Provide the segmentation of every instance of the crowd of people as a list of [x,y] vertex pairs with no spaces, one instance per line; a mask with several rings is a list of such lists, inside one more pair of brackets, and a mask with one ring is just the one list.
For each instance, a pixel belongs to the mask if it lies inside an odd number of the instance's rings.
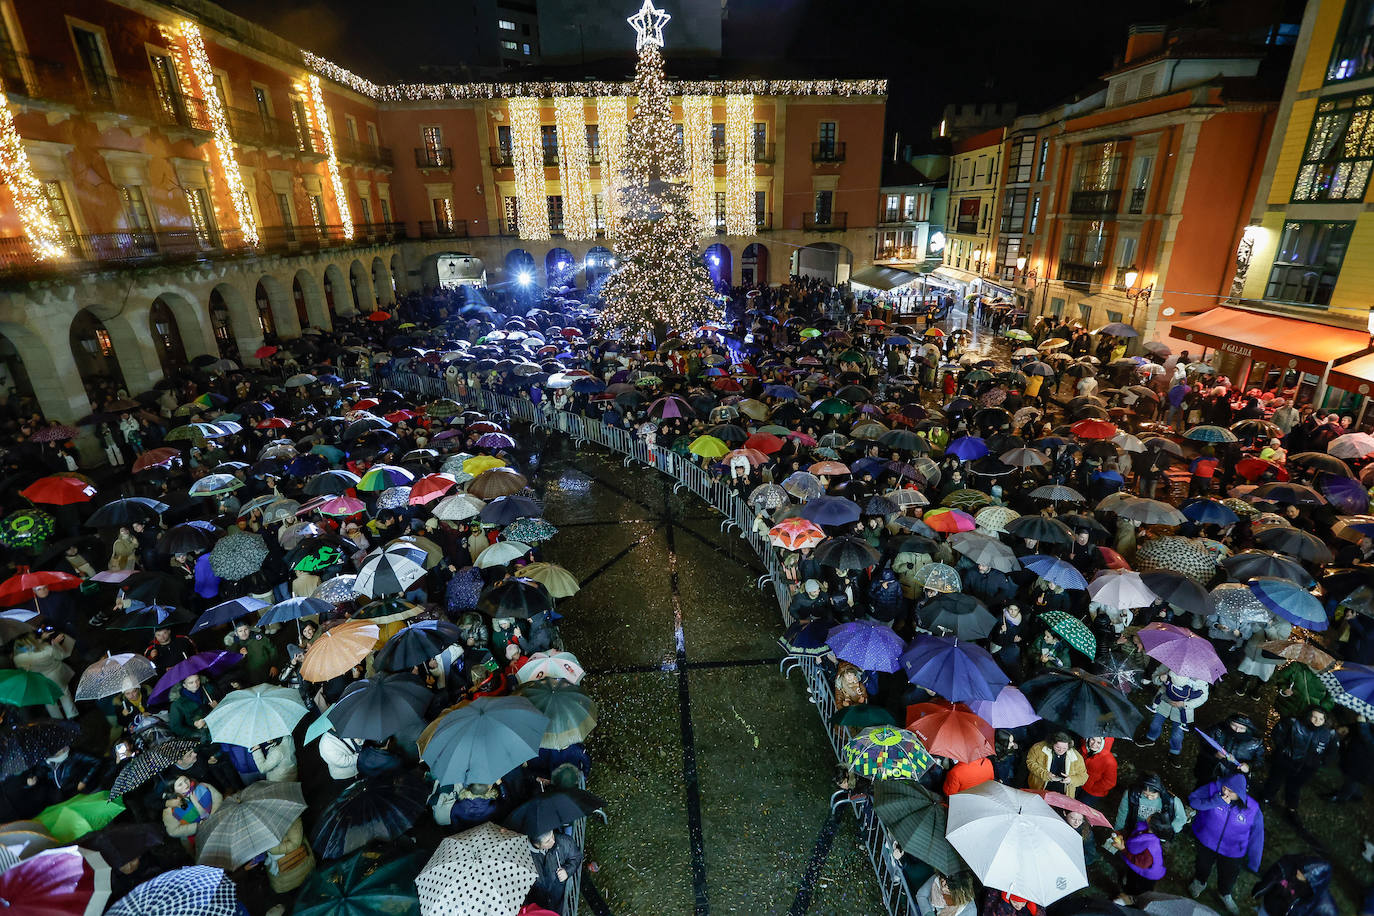
[[[88,421],[114,431],[108,469],[86,477],[61,461],[77,431],[28,417],[7,456],[12,481],[0,534],[13,574],[0,585],[11,671],[0,683],[6,713],[0,844],[17,851],[0,891],[40,854],[111,873],[113,912],[139,912],[138,899],[181,880],[237,889],[235,907],[305,911],[360,860],[402,862],[394,876],[426,913],[461,912],[454,900],[487,894],[501,913],[559,911],[582,860],[569,828],[600,805],[580,788],[592,765],[582,743],[596,718],[575,657],[562,646],[553,605],[578,583],[538,554],[554,528],[539,517],[537,458],[506,418],[473,408],[474,392],[490,389],[631,431],[662,456],[661,470],[692,463],[746,501],[786,583],[784,652],[818,665],[832,685],[843,749],[838,798],[881,819],[920,912],[1004,916],[1089,900],[1161,913],[1241,912],[1326,916],[1357,896],[1353,864],[1308,841],[1303,812],[1358,799],[1374,774],[1374,517],[1369,516],[1374,439],[1283,391],[1238,391],[1207,362],[1130,339],[1129,329],[1008,328],[1007,357],[970,347],[969,328],[891,324],[824,282],[799,278],[787,285],[730,292],[724,321],[645,346],[598,329],[596,309],[567,290],[534,303],[446,291],[405,297],[392,311],[255,353],[258,369],[219,364],[185,371],[147,399],[115,392]],[[1309,786],[1328,762],[1343,774],[1330,801]],[[1277,849],[1271,825],[1279,815],[1307,840]],[[485,867],[463,872],[464,846],[482,850]]]

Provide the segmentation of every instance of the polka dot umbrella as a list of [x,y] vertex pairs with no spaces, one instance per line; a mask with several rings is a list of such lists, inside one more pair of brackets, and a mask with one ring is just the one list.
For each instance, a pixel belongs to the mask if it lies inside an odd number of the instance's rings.
[[418,890],[421,916],[515,916],[538,875],[532,861],[528,839],[489,822],[444,839],[414,881]]
[[235,884],[222,869],[206,866],[191,866],[166,872],[139,885],[107,911],[107,916],[234,916],[239,911]]

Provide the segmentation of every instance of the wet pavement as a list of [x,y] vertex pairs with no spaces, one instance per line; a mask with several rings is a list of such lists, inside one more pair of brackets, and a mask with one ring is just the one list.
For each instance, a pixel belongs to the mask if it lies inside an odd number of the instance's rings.
[[598,864],[583,912],[618,914],[874,914],[883,911],[872,872],[850,816],[829,817],[835,762],[820,722],[799,679],[785,680],[778,672],[781,619],[771,595],[754,588],[760,571],[740,541],[720,533],[718,517],[689,493],[672,494],[669,479],[648,468],[627,469],[615,458],[554,441],[545,455],[542,473],[546,517],[561,529],[546,551],[547,559],[567,567],[582,583],[581,593],[560,603],[563,637],[589,670],[584,686],[599,705],[598,727],[587,743],[596,765],[588,786],[607,801],[608,823],[589,828],[587,860]]

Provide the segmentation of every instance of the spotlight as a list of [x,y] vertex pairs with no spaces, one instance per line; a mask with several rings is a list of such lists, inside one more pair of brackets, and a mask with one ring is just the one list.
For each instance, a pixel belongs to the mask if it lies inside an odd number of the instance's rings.
[[522,286],[528,286],[532,280],[531,274],[527,271],[521,271],[517,276],[517,282]]

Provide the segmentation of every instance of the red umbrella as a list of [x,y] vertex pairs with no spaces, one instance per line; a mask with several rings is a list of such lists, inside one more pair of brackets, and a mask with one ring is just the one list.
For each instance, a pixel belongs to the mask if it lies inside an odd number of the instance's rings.
[[765,454],[773,454],[781,450],[783,446],[783,440],[774,435],[767,433],[755,433],[747,438],[743,448],[756,450]]
[[1080,439],[1110,439],[1116,436],[1119,431],[1115,424],[1099,419],[1083,419],[1069,426],[1071,433]]
[[406,409],[401,409],[387,414],[383,417],[390,423],[397,423],[414,418],[416,415],[413,411]]
[[976,520],[967,513],[957,509],[945,508],[937,508],[927,512],[924,517],[925,523],[933,530],[944,533],[950,533],[962,531],[973,531],[977,526]]
[[293,422],[289,419],[281,417],[273,417],[259,422],[256,428],[261,429],[285,429],[293,426]]
[[76,589],[82,584],[81,578],[72,574],[46,570],[31,572],[22,566],[17,573],[0,584],[0,604],[13,605],[25,602],[35,598],[34,589],[44,587],[51,591],[62,591]]
[[1131,570],[1130,564],[1114,549],[1099,545],[1098,549],[1108,569]]
[[1257,480],[1269,472],[1274,472],[1278,481],[1287,481],[1289,477],[1286,468],[1272,461],[1251,456],[1238,461],[1235,468],[1238,475],[1249,481]]
[[49,476],[40,479],[19,493],[32,502],[59,506],[87,502],[95,495],[96,489],[84,480],[74,477]]
[[352,410],[370,410],[376,407],[381,403],[377,398],[364,398],[356,402],[353,406]]
[[817,440],[808,434],[798,431],[788,432],[788,437],[806,447],[814,447],[818,445]]
[[380,310],[374,312],[367,316],[367,320],[375,322],[382,322],[388,320],[392,317],[390,313]]
[[266,345],[257,349],[254,354],[254,358],[259,359],[269,358],[279,352],[279,348],[271,345]]
[[409,501],[411,505],[420,505],[429,503],[439,498],[449,491],[457,482],[455,478],[447,474],[438,473],[428,475],[417,480],[411,487]]
[[712,387],[719,391],[728,392],[737,392],[742,390],[740,383],[729,377],[719,377],[712,382]]
[[962,703],[921,703],[907,707],[907,726],[932,755],[946,757],[962,762],[977,760],[991,755],[994,751],[994,729]]
[[820,527],[805,518],[794,517],[783,520],[769,530],[769,541],[775,546],[789,550],[797,550],[815,546],[825,539],[826,535]]
[[68,846],[43,851],[12,866],[0,874],[0,898],[6,911],[27,916],[84,916],[87,912],[102,913],[110,895],[110,867],[99,853],[74,846]]
[[1103,814],[1085,803],[1057,792],[1045,790],[1028,790],[1042,796],[1050,806],[1062,810],[1080,813],[1090,825],[1100,827],[1110,827],[1111,823]]
[[755,449],[747,448],[739,448],[729,452],[724,456],[722,460],[728,462],[737,457],[742,457],[746,459],[752,467],[758,467],[766,464],[769,460],[765,454]]
[[145,452],[137,458],[132,468],[135,473],[155,467],[164,467],[173,461],[180,459],[181,454],[178,449],[170,447],[160,447]]

